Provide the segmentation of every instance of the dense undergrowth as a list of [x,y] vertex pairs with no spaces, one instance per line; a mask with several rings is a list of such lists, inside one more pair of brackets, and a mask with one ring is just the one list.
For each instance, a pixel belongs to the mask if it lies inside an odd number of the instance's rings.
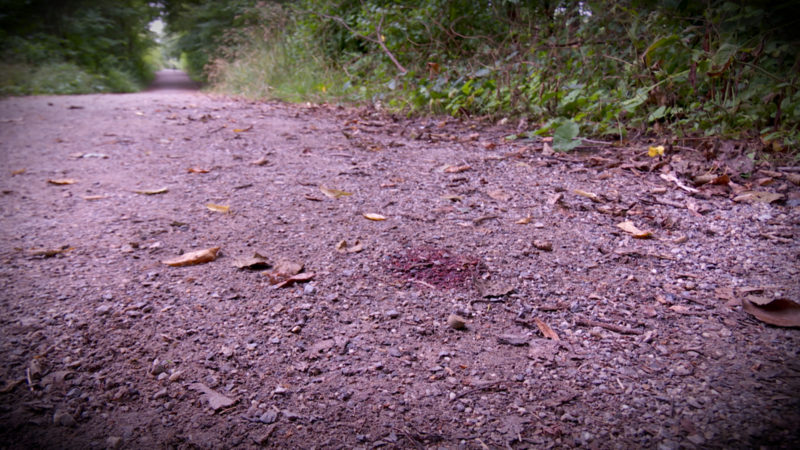
[[158,8],[144,0],[126,0],[115,2],[68,0],[55,2],[44,0],[0,0],[0,95],[49,94],[75,94],[95,92],[130,92],[138,90],[151,79],[161,57],[152,36],[146,25],[158,15]]
[[193,58],[195,72],[202,66],[207,77],[223,91],[261,98],[270,97],[292,100],[373,102],[389,109],[417,113],[444,113],[461,116],[524,118],[530,124],[520,138],[558,130],[561,150],[577,144],[570,136],[603,136],[616,140],[643,135],[748,137],[759,138],[772,151],[796,153],[800,140],[800,102],[797,15],[792,2],[726,1],[626,1],[418,0],[403,2],[372,0],[270,2],[241,0],[225,4],[228,21],[219,21],[198,32],[193,26],[217,9],[214,2],[196,1],[182,12],[182,26],[176,27]]

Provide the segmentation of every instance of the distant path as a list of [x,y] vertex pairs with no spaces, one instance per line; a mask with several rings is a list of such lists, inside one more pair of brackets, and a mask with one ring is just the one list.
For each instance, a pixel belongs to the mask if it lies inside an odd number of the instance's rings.
[[157,72],[154,80],[146,90],[146,91],[169,90],[200,90],[201,84],[193,80],[183,71],[174,69],[165,69]]

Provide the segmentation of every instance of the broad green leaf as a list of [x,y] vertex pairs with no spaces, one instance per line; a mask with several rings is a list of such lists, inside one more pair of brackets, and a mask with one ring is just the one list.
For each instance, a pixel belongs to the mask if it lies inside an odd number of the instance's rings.
[[575,122],[571,121],[566,121],[557,128],[556,129],[553,136],[553,143],[552,148],[557,151],[569,151],[582,144],[581,140],[575,139],[578,135],[579,131],[579,126]]

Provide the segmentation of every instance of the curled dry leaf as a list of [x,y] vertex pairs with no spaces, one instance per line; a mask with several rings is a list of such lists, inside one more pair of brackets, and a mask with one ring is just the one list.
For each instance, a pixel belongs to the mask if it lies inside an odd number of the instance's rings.
[[502,190],[495,190],[488,192],[489,197],[498,201],[506,202],[507,201],[511,199],[511,195],[507,192]]
[[581,190],[577,189],[573,190],[573,193],[588,198],[592,201],[597,203],[602,202],[602,201],[598,195],[594,193]]
[[196,167],[191,167],[187,169],[188,174],[189,173],[199,173],[197,174],[208,173],[209,171],[209,169],[205,169]]
[[89,196],[84,196],[82,197],[84,200],[91,201],[99,200],[108,198],[108,196],[106,195],[87,195]]
[[761,203],[770,203],[781,200],[785,197],[783,194],[759,191],[746,191],[737,196],[733,200],[736,202]]
[[532,220],[530,216],[516,220],[515,223],[518,224],[529,224]]
[[258,253],[254,253],[253,257],[248,257],[236,259],[233,264],[236,268],[241,269],[251,269],[249,270],[265,269],[270,267],[270,264],[266,258]]
[[462,165],[456,166],[448,165],[443,168],[443,172],[446,173],[459,173],[467,171],[471,169],[471,166],[467,165]]
[[228,214],[229,212],[230,214],[230,206],[214,204],[210,203],[205,205],[207,209],[211,211]]
[[650,146],[648,149],[648,156],[653,157],[661,155],[665,154],[664,153],[665,149],[663,145],[658,145],[660,146]]
[[364,213],[363,215],[366,219],[374,221],[383,221],[388,219],[384,216],[379,214],[373,213]]
[[554,341],[559,341],[560,339],[557,333],[547,324],[543,321],[538,318],[534,319],[536,325],[544,337],[548,338]]
[[12,176],[20,175],[25,173],[26,171],[25,167],[21,169],[13,170],[11,173]]
[[315,273],[301,273],[294,275],[283,281],[279,283],[274,286],[276,289],[286,287],[296,283],[305,282],[309,281],[315,277]]
[[762,297],[749,296],[742,298],[742,305],[744,310],[759,320],[769,324],[784,327],[800,327],[800,304],[787,299],[766,299]]
[[344,196],[348,196],[352,195],[352,193],[336,189],[331,189],[324,186],[320,184],[319,189],[326,197],[332,198],[340,198]]
[[342,253],[357,253],[363,251],[363,246],[360,241],[356,241],[352,246],[348,246],[348,245],[345,239],[336,244],[336,250]]
[[168,192],[168,188],[164,187],[164,188],[149,190],[135,190],[134,192],[138,194],[147,195],[156,195],[166,193]]
[[54,185],[68,185],[75,184],[77,181],[74,179],[48,179],[47,182]]
[[643,231],[639,229],[630,221],[626,221],[618,224],[616,226],[626,232],[631,234],[634,238],[641,239],[646,239],[652,237],[652,233],[648,231]]
[[251,162],[252,165],[261,166],[267,164],[268,160],[266,156],[264,156],[260,158]]
[[162,261],[162,263],[171,266],[176,267],[207,263],[215,260],[220,247],[214,247],[206,249],[186,253],[178,257]]
[[252,130],[254,126],[253,125],[249,125],[248,127],[243,128],[239,128],[233,129],[233,132],[238,133],[244,132]]

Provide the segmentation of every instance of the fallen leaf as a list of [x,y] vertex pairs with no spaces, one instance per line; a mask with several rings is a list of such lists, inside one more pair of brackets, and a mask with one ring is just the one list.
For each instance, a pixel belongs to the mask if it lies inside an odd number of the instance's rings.
[[296,275],[302,271],[304,266],[301,264],[286,260],[279,260],[274,266],[274,272],[288,276]]
[[188,387],[203,394],[204,398],[208,401],[210,407],[215,411],[220,409],[229,407],[235,404],[236,400],[227,397],[211,389],[203,383],[193,383]]
[[11,172],[11,175],[14,176],[23,174],[26,172],[26,168],[21,168],[23,169],[18,169]]
[[233,129],[233,132],[238,133],[244,132],[252,130],[254,126],[252,125],[249,126],[245,128],[239,128]]
[[550,241],[535,239],[533,242],[533,246],[538,249],[544,251],[552,251],[553,247],[551,242]]
[[207,209],[211,211],[228,214],[229,212],[230,214],[230,206],[214,204],[210,203],[205,205]]
[[296,283],[309,281],[315,277],[315,273],[299,273],[279,283],[274,286],[276,289],[286,287]]
[[536,325],[544,337],[548,338],[554,341],[559,341],[560,339],[556,332],[547,324],[538,318],[534,319]]
[[574,193],[581,196],[588,198],[592,201],[597,203],[602,202],[602,201],[598,195],[593,193],[577,189],[576,189],[572,191]]
[[517,221],[514,222],[517,224],[528,224],[532,221],[531,217],[528,216],[517,220]]
[[789,173],[785,175],[787,179],[788,180],[794,184],[800,186],[800,174],[798,173]]
[[744,310],[759,320],[769,324],[784,327],[800,327],[800,304],[787,299],[778,299],[770,300],[766,303],[761,299],[749,296],[742,298],[742,305]]
[[463,198],[462,196],[454,195],[445,195],[440,198],[454,202],[459,202],[463,200]]
[[735,197],[733,201],[737,202],[760,203],[770,203],[781,200],[785,197],[783,194],[759,191],[746,191]]
[[496,282],[477,280],[475,285],[482,298],[496,298],[503,297],[511,293],[515,290],[515,286],[508,282],[502,281],[494,281]]
[[665,149],[663,145],[658,145],[660,146],[650,146],[648,149],[648,156],[653,157],[661,155],[663,155]]
[[379,214],[373,213],[364,213],[363,215],[366,219],[374,221],[383,221],[388,219],[384,216]]
[[191,167],[187,169],[188,174],[189,173],[198,173],[196,174],[208,173],[210,169],[206,169],[194,167]]
[[108,198],[108,196],[106,195],[87,195],[89,196],[84,196],[82,197],[84,200],[91,201],[99,200]]
[[652,237],[652,233],[648,231],[643,231],[639,229],[630,221],[626,221],[618,224],[616,226],[626,232],[631,234],[635,238],[640,239],[644,239]]
[[268,163],[268,160],[266,156],[265,156],[251,162],[252,165],[262,166]]
[[357,253],[362,251],[363,247],[360,241],[356,241],[352,246],[348,246],[347,241],[343,240],[336,244],[336,250],[342,253]]
[[206,249],[186,253],[178,257],[162,261],[162,263],[171,266],[176,267],[207,263],[215,260],[220,247],[214,247]]
[[164,187],[164,188],[149,190],[135,190],[134,192],[138,194],[147,195],[156,195],[166,193],[168,192],[168,188]]
[[59,254],[74,250],[74,247],[70,247],[69,245],[65,245],[60,248],[56,249],[42,248],[38,248],[32,249],[28,252],[30,256],[41,256],[47,258],[55,256]]
[[714,185],[727,185],[731,182],[729,175],[725,174],[723,174],[713,179],[710,183]]
[[443,172],[446,173],[459,173],[467,171],[471,169],[471,166],[467,165],[464,165],[456,166],[449,165],[444,167]]
[[324,186],[320,184],[319,189],[326,197],[332,198],[340,198],[344,196],[348,196],[352,195],[352,193],[336,189],[331,189]]
[[234,261],[233,264],[236,268],[241,269],[257,270],[269,268],[270,264],[267,259],[258,253],[256,253],[251,257],[239,258]]
[[55,185],[68,185],[75,184],[77,181],[74,179],[47,179],[48,183]]
[[505,202],[511,199],[511,195],[508,193],[502,190],[494,190],[489,192],[488,193],[489,197],[499,201]]

